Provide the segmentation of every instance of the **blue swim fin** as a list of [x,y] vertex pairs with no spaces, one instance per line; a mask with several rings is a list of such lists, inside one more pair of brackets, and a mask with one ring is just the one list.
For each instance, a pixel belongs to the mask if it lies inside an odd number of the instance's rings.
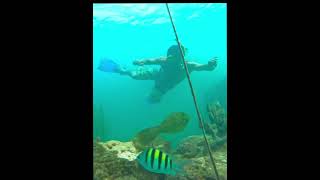
[[100,62],[100,64],[98,68],[100,70],[106,72],[113,72],[117,70],[118,68],[119,70],[119,65],[115,62],[112,60],[108,58],[103,58]]

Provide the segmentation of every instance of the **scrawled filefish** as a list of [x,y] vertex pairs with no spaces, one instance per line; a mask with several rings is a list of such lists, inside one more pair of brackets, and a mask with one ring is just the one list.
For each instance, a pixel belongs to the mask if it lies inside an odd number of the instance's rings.
[[142,166],[147,170],[151,172],[162,174],[176,175],[176,169],[174,166],[172,159],[165,153],[157,149],[153,148],[148,148],[150,149],[147,149],[138,155],[137,160],[141,166]]

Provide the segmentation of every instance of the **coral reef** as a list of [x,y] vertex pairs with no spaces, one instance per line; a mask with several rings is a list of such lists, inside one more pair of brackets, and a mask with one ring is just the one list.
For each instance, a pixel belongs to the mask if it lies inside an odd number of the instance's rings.
[[135,159],[137,155],[137,151],[134,147],[132,142],[123,142],[112,140],[107,142],[103,144],[101,145],[103,145],[105,149],[110,151],[117,152],[117,157],[126,159],[130,161],[136,160]]
[[208,112],[211,123],[216,125],[216,128],[217,126],[219,136],[223,136],[226,132],[226,119],[227,117],[225,111],[222,107],[220,103],[217,100],[215,103],[211,103],[207,105],[207,112]]
[[[193,158],[191,159],[191,163],[187,164],[184,168],[185,173],[184,177],[187,177],[187,179],[206,180],[215,180],[216,174],[215,176],[214,171],[210,160],[208,156],[204,156],[204,157]],[[220,179],[222,180],[226,180],[227,178],[227,171],[226,158],[226,154],[222,153],[215,153],[215,160]]]
[[[177,147],[177,149],[173,153],[182,158],[194,158],[198,157],[207,156],[208,152],[204,139],[202,135],[193,135],[195,136],[190,136],[182,140]],[[219,139],[214,139],[210,136],[207,136],[208,141],[211,148],[216,151],[226,151],[227,146],[226,141],[226,137]]]
[[[177,156],[181,156],[181,158],[192,158],[199,157],[205,155],[206,150],[204,150],[205,148],[204,140],[203,136],[199,135],[193,135],[195,136],[190,136],[184,139],[179,143],[175,152],[173,153],[177,155]],[[208,137],[209,144],[213,144],[213,140],[212,137]]]
[[[192,163],[188,163],[184,168],[185,174],[186,179],[195,179],[200,180],[215,179],[215,176],[212,165],[210,161],[208,151],[206,147],[204,139],[202,135],[193,135],[195,136],[190,136],[182,140],[179,144],[174,154],[177,158],[182,159],[190,159]],[[214,157],[219,174],[221,180],[226,179],[227,175],[227,156],[226,143],[219,145],[219,149],[214,147],[217,143],[212,137],[208,136],[208,141],[210,145],[215,151],[213,151],[213,157]]]
[[[169,142],[159,136],[160,133],[175,133],[183,130],[189,121],[189,117],[184,113],[172,113],[158,126],[145,129],[141,131],[134,137],[132,141],[124,142],[113,140],[105,142],[95,141],[94,146],[94,180],[142,180],[140,179],[157,180],[215,180],[215,176],[213,168],[209,158],[204,139],[202,135],[196,135],[187,137],[180,142],[174,152],[170,153],[172,156],[175,163],[178,164],[182,162],[181,171],[175,176],[157,174],[147,171],[139,165],[136,159],[138,155],[144,148],[152,146],[166,152],[171,152],[171,147]],[[227,178],[226,123],[226,115],[224,111],[218,103],[208,105],[210,123],[207,123],[205,127],[208,135],[208,140],[210,145],[213,149],[213,154],[220,177],[221,180],[226,180]]]
[[205,128],[206,133],[212,137],[215,143],[211,145],[213,149],[217,149],[226,144],[227,140],[227,114],[218,101],[213,103],[209,103],[207,106],[207,110],[210,121],[209,123],[205,122],[204,128]]
[[138,153],[132,143],[132,142],[109,141],[105,143],[99,142],[94,142],[94,178],[97,180],[138,180],[143,179],[158,180],[159,175],[147,172],[141,168],[135,160],[135,158],[138,154]]
[[134,145],[138,150],[142,150],[146,148],[147,147],[153,146],[155,142],[154,141],[159,135],[161,133],[176,133],[181,131],[185,128],[189,121],[189,117],[186,113],[180,112],[175,112],[173,113],[172,113],[168,116],[165,119],[160,125],[155,127],[147,128],[139,132],[132,140],[134,144]]
[[[181,142],[173,155],[175,163],[180,164],[178,163],[184,160],[188,160],[182,165],[182,173],[179,173],[175,176],[166,175],[166,176],[149,172],[143,169],[135,160],[139,152],[134,146],[132,142],[109,141],[104,143],[102,142],[94,142],[94,175],[96,180],[141,180],[139,179],[157,180],[161,179],[168,180],[191,180],[195,179],[200,180],[208,180],[210,179],[215,180],[215,175],[203,141],[203,137],[199,135],[197,136],[192,136],[188,137]],[[219,149],[219,151],[214,151],[214,157],[221,180],[226,180],[226,167],[227,158],[226,149]],[[156,140],[163,143],[163,139],[158,139]],[[193,149],[191,153],[190,153],[189,149]],[[210,143],[214,142],[211,138]],[[194,143],[194,146],[189,146]]]

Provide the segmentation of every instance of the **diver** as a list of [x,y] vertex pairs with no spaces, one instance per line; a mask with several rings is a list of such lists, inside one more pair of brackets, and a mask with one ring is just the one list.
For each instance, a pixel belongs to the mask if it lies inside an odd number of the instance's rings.
[[[161,66],[159,70],[153,69],[143,69],[129,70],[121,67],[113,61],[109,59],[103,59],[100,63],[99,70],[106,72],[111,72],[118,73],[121,75],[125,75],[129,76],[134,79],[139,80],[154,80],[155,82],[154,86],[148,98],[148,103],[158,103],[161,99],[169,90],[173,88],[182,81],[186,77],[186,73],[184,69],[183,59],[182,59],[178,45],[172,45],[167,51],[167,57],[162,57],[150,59],[146,59],[133,61],[133,64],[138,66],[151,65],[157,65]],[[201,64],[194,62],[186,60],[187,66],[189,73],[196,71],[211,71],[215,69],[217,65],[217,59],[213,58],[206,64]],[[181,45],[184,57],[188,49]]]

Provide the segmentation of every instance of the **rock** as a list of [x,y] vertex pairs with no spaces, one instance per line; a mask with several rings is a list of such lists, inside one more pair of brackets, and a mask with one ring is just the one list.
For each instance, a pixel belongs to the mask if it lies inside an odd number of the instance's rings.
[[206,134],[210,136],[215,139],[217,137],[218,129],[216,125],[217,124],[215,124],[204,122],[204,126]]
[[[209,157],[208,151],[204,139],[202,135],[193,135],[195,136],[190,136],[182,140],[180,144],[178,145],[177,150],[173,153],[180,159],[185,159],[190,161],[183,166],[184,174],[178,177],[181,179],[185,179],[192,180],[190,179],[205,180],[210,180],[208,179],[216,180],[215,175],[213,167]],[[219,146],[226,148],[212,149],[212,154],[214,158],[218,172],[221,180],[225,180],[227,175],[227,153],[226,146]],[[216,142],[209,135],[208,139],[210,146],[214,146]]]
[[[185,172],[185,176],[189,179],[206,180],[210,179],[215,180],[216,175],[215,174],[214,170],[209,157],[200,157],[198,158],[192,158],[192,163],[189,164],[184,167]],[[220,179],[222,180],[226,179],[227,171],[227,167],[226,163],[221,162],[227,157],[219,155],[216,155],[214,156],[216,163],[216,165],[219,175]],[[217,156],[219,157],[215,158]]]
[[207,124],[205,127],[207,133],[214,137],[214,136],[218,136],[221,138],[226,135],[227,131],[227,115],[225,111],[218,101],[217,102],[211,103],[207,105],[207,112],[211,123],[207,123]]
[[207,135],[212,137],[213,141],[214,139],[214,144],[211,146],[213,150],[216,150],[223,147],[227,142],[227,115],[225,111],[222,107],[219,102],[215,102],[213,103],[209,103],[207,106],[207,111],[210,121],[211,122],[205,122],[204,127]]
[[117,152],[117,157],[120,158],[126,159],[130,161],[134,161],[136,158],[138,154],[138,152],[134,146],[132,142],[123,142],[112,140],[103,144],[103,145],[107,151],[113,151]]
[[[206,150],[203,149],[206,149],[204,140],[203,136],[199,135],[193,135],[195,136],[190,136],[182,140],[179,144],[174,154],[176,154],[180,155],[184,158],[192,158],[202,156],[205,154]],[[208,137],[209,144],[213,144],[213,140],[212,137],[208,136],[207,139]]]
[[150,173],[146,171],[141,167],[138,164],[135,160],[136,156],[140,153],[136,151],[136,150],[131,142],[109,141],[105,143],[99,142],[94,143],[94,177],[98,180],[113,180],[130,179],[134,180],[145,179],[156,180],[158,175]]
[[199,157],[201,158],[194,158],[192,159],[192,163],[188,165],[184,168],[186,175],[189,179],[196,179],[203,180],[207,178],[214,177],[215,175],[211,163],[210,165],[208,161],[206,161],[204,157]]
[[117,180],[138,180],[138,179],[132,176],[123,176],[125,177],[121,177],[114,179]]
[[[136,150],[132,142],[122,142],[113,140],[104,143],[102,142],[94,142],[94,174],[95,180],[139,180],[143,179],[154,180],[160,180],[161,175],[150,172],[141,167],[135,159],[140,152]],[[199,135],[200,136],[191,136],[183,140],[183,142],[179,144],[180,150],[175,151],[175,156],[180,158],[175,159],[174,163],[178,163],[181,157],[186,157],[187,162],[182,167],[183,173],[179,173],[175,176],[166,175],[164,179],[167,180],[194,180],[192,179],[201,180],[215,180],[215,174],[210,160],[208,154],[205,154],[203,142],[203,137]],[[226,179],[227,158],[225,149],[213,152],[213,154],[219,174],[222,180]],[[192,149],[191,151],[187,151],[188,149]]]

